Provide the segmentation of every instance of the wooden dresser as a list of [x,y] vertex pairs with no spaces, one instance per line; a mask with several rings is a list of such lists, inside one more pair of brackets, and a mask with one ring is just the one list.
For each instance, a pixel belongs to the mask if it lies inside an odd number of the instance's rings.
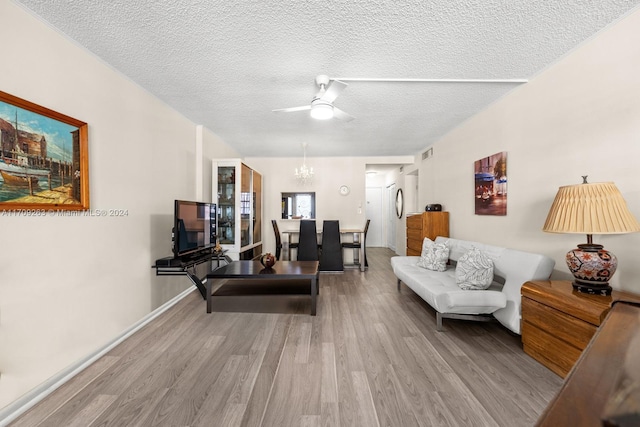
[[449,237],[449,212],[435,211],[431,211],[407,216],[406,221],[406,233],[407,243],[406,256],[421,256],[422,244],[425,236],[434,241],[437,236]]
[[591,295],[574,291],[570,281],[528,281],[521,287],[522,301],[522,341],[524,351],[563,378],[567,375],[591,340],[609,311],[613,301],[624,299],[638,299],[636,295],[614,290],[610,296]]

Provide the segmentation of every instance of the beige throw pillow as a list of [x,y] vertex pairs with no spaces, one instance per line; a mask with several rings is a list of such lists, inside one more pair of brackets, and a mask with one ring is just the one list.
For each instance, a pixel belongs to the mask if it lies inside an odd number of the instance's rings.
[[494,271],[493,261],[487,255],[474,246],[470,251],[461,256],[457,263],[455,274],[457,283],[460,288],[466,290],[483,290],[488,288],[493,281],[493,269]]
[[421,257],[417,264],[420,267],[436,271],[445,271],[447,267],[447,263],[449,255],[449,249],[448,242],[440,243],[436,243],[428,238],[424,238],[422,248]]

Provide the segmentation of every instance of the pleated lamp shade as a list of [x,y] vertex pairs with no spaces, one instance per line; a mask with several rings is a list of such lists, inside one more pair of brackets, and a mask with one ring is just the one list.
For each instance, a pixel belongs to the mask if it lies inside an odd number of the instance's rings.
[[640,225],[628,208],[625,201],[617,187],[612,182],[598,183],[586,183],[560,187],[544,224],[543,231],[558,233],[576,233],[587,234],[587,242],[568,252],[566,256],[567,266],[574,276],[575,280],[573,284],[578,291],[603,295],[608,295],[611,291],[608,281],[617,269],[617,258],[601,245],[592,243],[592,234],[620,234],[640,231]]
[[620,234],[640,231],[640,225],[628,209],[624,199],[614,183],[610,182],[603,183],[587,183],[560,187],[544,224],[543,231],[561,233],[602,234]]

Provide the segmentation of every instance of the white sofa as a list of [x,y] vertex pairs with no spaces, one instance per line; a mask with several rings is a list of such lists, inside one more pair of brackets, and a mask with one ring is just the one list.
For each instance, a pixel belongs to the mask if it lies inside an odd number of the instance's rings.
[[[398,291],[400,291],[402,281],[436,310],[437,329],[442,331],[442,318],[452,318],[474,320],[491,320],[496,319],[503,325],[515,333],[520,335],[521,307],[521,286],[528,280],[547,280],[550,276],[555,264],[554,260],[544,255],[526,252],[469,241],[441,237],[437,237],[435,243],[448,242],[450,251],[449,256],[450,264],[445,272],[430,270],[417,266],[419,256],[396,256],[391,258],[391,264],[398,281]],[[456,284],[455,269],[455,262],[473,247],[478,248],[492,259],[494,266],[494,281],[487,290],[463,290]]]

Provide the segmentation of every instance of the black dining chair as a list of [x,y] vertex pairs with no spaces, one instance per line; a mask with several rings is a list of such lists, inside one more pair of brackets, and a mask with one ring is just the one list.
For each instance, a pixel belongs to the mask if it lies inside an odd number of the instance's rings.
[[272,225],[274,230],[276,246],[276,250],[275,254],[276,260],[280,260],[281,253],[283,245],[282,244],[281,236],[279,230],[276,220],[272,220]]
[[288,258],[289,260],[293,260],[294,258],[292,254],[291,250],[294,249],[297,251],[299,247],[299,241],[295,242],[292,242],[291,239],[293,236],[290,232],[289,234],[289,245],[288,243],[289,250],[289,254]]
[[340,228],[338,220],[323,220],[322,247],[320,258],[319,270],[324,271],[334,271],[332,272],[344,271],[342,251],[340,236]]
[[300,230],[299,234],[297,260],[300,261],[318,261],[319,259],[316,224],[316,220],[300,220]]
[[366,238],[370,222],[370,219],[367,219],[364,229],[362,241],[354,242],[346,242],[342,243],[342,249],[353,249],[358,251],[362,248],[364,248],[364,260],[359,260],[359,262],[364,262],[365,267],[368,267],[368,261],[366,255]]

